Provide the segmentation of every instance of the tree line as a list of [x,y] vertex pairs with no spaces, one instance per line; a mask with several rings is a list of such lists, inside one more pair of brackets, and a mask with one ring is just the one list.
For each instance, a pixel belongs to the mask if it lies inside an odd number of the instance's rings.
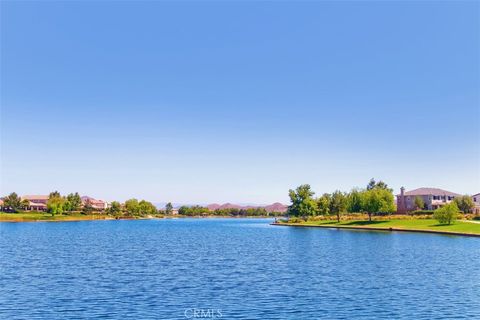
[[[167,203],[164,210],[158,210],[153,203],[143,200],[138,200],[134,198],[128,200],[123,203],[116,201],[111,202],[104,211],[94,207],[88,198],[83,202],[78,192],[73,193],[63,196],[57,190],[49,194],[47,202],[47,212],[53,215],[70,214],[74,212],[84,214],[100,213],[111,215],[115,217],[135,217],[165,215],[171,215],[175,212],[171,202]],[[178,210],[178,214],[185,216],[200,216],[204,215],[225,216],[272,216],[281,215],[281,213],[269,213],[263,208],[259,207],[242,209],[232,208],[227,208],[212,210],[206,207],[196,205],[194,206],[181,206]],[[28,199],[23,199],[14,192],[3,198],[4,203],[3,207],[9,211],[16,212],[23,210],[27,210],[30,205]]]
[[47,204],[47,211],[53,215],[60,214],[67,212],[72,212],[81,210],[90,210],[91,204],[87,203],[82,207],[82,201],[80,196],[78,192],[69,194],[66,196],[62,196],[58,191],[50,192]]
[[[290,189],[289,194],[291,204],[288,208],[287,213],[289,216],[307,218],[313,216],[334,216],[339,223],[342,215],[348,213],[366,213],[370,222],[373,215],[381,215],[393,213],[396,209],[393,192],[384,181],[376,181],[372,178],[364,189],[353,189],[349,192],[343,192],[338,190],[331,193],[325,193],[318,197],[316,197],[309,184],[301,185],[294,190]],[[456,197],[452,202],[451,202],[431,212],[434,218],[441,223],[451,224],[457,218],[458,212],[471,213],[475,205],[471,197],[467,195]],[[414,202],[417,210],[421,210],[425,208],[425,203],[421,197],[415,197]]]
[[[145,200],[130,199],[124,202],[123,204],[117,201],[111,202],[109,206],[104,210],[94,207],[89,199],[82,202],[82,200],[78,192],[73,193],[63,196],[57,191],[54,191],[49,194],[46,206],[46,211],[53,215],[70,214],[75,212],[85,214],[90,214],[94,212],[107,214],[118,217],[132,217],[151,216],[159,214],[160,212],[152,203]],[[22,199],[14,192],[3,198],[3,207],[13,212],[18,212],[22,210],[27,210],[31,203],[26,199]]]
[[306,184],[299,186],[295,190],[289,189],[289,196],[292,204],[288,207],[287,214],[291,216],[306,218],[310,216],[335,216],[337,221],[341,221],[341,216],[346,213],[366,213],[369,217],[370,222],[373,214],[388,214],[395,211],[395,207],[393,191],[387,184],[382,181],[377,182],[372,178],[365,189],[354,189],[347,193],[337,190],[332,193],[325,193],[318,197],[314,197],[315,193],[311,189],[310,185]]
[[[65,212],[69,212],[78,211],[82,209],[82,201],[80,196],[78,192],[74,193],[71,193],[66,196],[61,196],[58,190],[50,193],[46,204],[47,208],[47,212],[54,214],[61,214]],[[30,202],[26,199],[22,199],[17,193],[13,192],[7,196],[3,198],[3,207],[8,209],[13,212],[18,212],[21,210],[27,210],[30,206]],[[87,205],[86,205],[88,210],[88,203]]]
[[244,208],[226,208],[211,210],[209,208],[200,206],[183,206],[179,208],[178,213],[179,215],[192,216],[210,215],[217,216],[231,216],[244,217],[249,216],[253,217],[268,216],[272,216],[281,215],[281,213],[267,212],[265,208],[260,207]]
[[[167,203],[164,210],[158,210],[154,204],[145,200],[138,200],[134,198],[128,200],[123,203],[116,201],[111,202],[106,210],[101,210],[93,207],[91,202],[88,198],[83,202],[78,192],[73,193],[63,196],[57,191],[50,192],[47,202],[47,212],[53,215],[70,214],[74,212],[84,214],[100,213],[110,215],[116,217],[131,217],[154,216],[171,215],[175,212],[171,202]],[[196,205],[194,206],[181,206],[178,210],[178,215],[189,216],[200,216],[204,215],[225,216],[272,216],[281,215],[281,213],[269,213],[263,208],[259,207],[242,209],[232,208],[227,208],[212,210],[206,207]],[[27,199],[22,199],[14,192],[3,198],[4,203],[3,207],[13,212],[18,212],[22,210],[26,210],[31,205]]]

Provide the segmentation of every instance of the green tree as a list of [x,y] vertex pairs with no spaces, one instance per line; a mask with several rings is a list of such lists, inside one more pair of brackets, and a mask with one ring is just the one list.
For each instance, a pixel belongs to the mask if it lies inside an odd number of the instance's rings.
[[139,207],[139,211],[140,215],[144,216],[145,215],[149,216],[156,215],[158,212],[157,208],[150,202],[143,200],[141,200],[138,205]]
[[173,206],[171,202],[168,202],[165,207],[165,214],[170,215],[173,213]]
[[182,215],[190,215],[191,213],[190,208],[187,206],[181,206],[178,211],[179,214]]
[[451,202],[435,210],[433,215],[434,219],[438,220],[440,224],[450,224],[456,220],[458,215],[459,209],[456,203],[457,202]]
[[137,199],[130,199],[125,202],[125,209],[128,215],[133,216],[139,215],[140,211],[139,203]]
[[287,214],[294,216],[301,216],[304,218],[308,216],[312,216],[316,214],[317,210],[317,204],[313,198],[314,193],[311,189],[310,185],[305,184],[298,187],[294,190],[290,189],[289,192],[289,196],[292,204],[288,207]]
[[14,212],[18,212],[18,210],[22,208],[22,201],[20,197],[14,192],[13,192],[7,196],[3,199],[4,203],[4,207],[8,208]]
[[54,191],[49,194],[49,198],[57,197],[61,197],[61,195],[58,191]]
[[115,216],[119,216],[121,213],[121,204],[119,202],[115,201],[111,202],[110,206],[107,210],[107,213],[112,215]]
[[94,210],[94,208],[92,204],[90,199],[87,198],[84,203],[82,207],[82,214],[83,214],[87,215],[92,213]]
[[414,201],[415,207],[416,205],[417,210],[423,209],[425,205],[423,198],[419,196],[416,196]]
[[387,184],[384,182],[380,180],[377,183],[373,177],[369,182],[366,188],[367,190],[378,189],[389,190],[387,191],[393,192],[393,189],[389,188]]
[[332,194],[330,204],[330,214],[335,215],[336,215],[337,219],[337,222],[340,222],[340,216],[346,211],[347,207],[347,196],[342,192],[337,190]]
[[363,192],[362,200],[362,209],[367,213],[369,217],[369,221],[372,221],[372,214],[381,213],[392,213],[395,209],[394,200],[394,196],[390,190],[381,188],[373,188]]
[[65,210],[65,204],[66,200],[57,193],[51,193],[47,202],[47,212],[51,213],[52,215],[53,216],[58,214],[62,214]]
[[459,209],[460,210],[464,213],[470,213],[474,209],[475,205],[472,199],[469,195],[464,195],[454,199],[454,201]]
[[[179,208],[179,214],[182,215],[192,216],[206,214],[204,213],[209,213],[210,211],[208,208],[199,206],[198,205],[196,206],[190,206],[192,207],[187,206],[183,206]],[[223,211],[227,212],[225,211],[231,210],[229,209],[227,210],[223,210]],[[237,208],[237,216],[239,210]]]
[[317,201],[317,211],[319,215],[323,215],[325,216],[330,214],[330,204],[331,198],[330,194],[326,193],[324,193],[321,197],[317,198],[316,203]]
[[66,198],[65,209],[67,211],[77,211],[81,208],[82,202],[80,195],[79,195],[77,191],[76,193],[72,193],[68,194]]
[[267,210],[266,212],[265,208],[255,207],[256,208],[252,208],[240,209],[238,213],[238,214],[242,216],[264,216],[268,215]]
[[351,213],[358,213],[362,211],[362,195],[363,195],[362,191],[357,189],[353,189],[347,196],[347,211]]
[[21,207],[23,210],[27,210],[30,205],[30,201],[26,199],[22,199],[24,200],[21,200]]

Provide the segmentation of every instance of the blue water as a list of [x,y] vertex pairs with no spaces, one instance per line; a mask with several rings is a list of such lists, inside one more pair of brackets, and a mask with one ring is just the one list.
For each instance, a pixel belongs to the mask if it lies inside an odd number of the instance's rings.
[[0,223],[0,319],[197,319],[201,318],[242,319],[464,319],[480,318],[480,238],[475,238],[407,233],[370,232],[269,226],[270,219],[178,219],[170,220],[102,221],[55,223]]

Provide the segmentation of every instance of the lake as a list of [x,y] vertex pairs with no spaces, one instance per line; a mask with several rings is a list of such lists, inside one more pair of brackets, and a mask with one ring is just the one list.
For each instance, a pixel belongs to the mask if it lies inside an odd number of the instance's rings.
[[270,226],[268,219],[172,219],[167,220],[93,221],[58,223],[0,223],[0,319],[196,319],[200,318],[245,319],[470,319],[480,316],[480,238],[408,233],[377,232]]

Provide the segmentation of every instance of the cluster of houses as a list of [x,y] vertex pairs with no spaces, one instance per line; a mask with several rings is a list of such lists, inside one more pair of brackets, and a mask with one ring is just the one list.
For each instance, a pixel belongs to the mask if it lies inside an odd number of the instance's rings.
[[[47,211],[47,202],[50,196],[46,195],[23,195],[20,200],[27,200],[29,203],[28,207],[24,208],[25,210],[30,211]],[[81,196],[82,206],[88,203],[95,210],[101,211],[108,208],[108,202],[102,200],[98,200],[87,196]],[[3,209],[3,201],[4,200],[0,199],[0,209]]]
[[[434,188],[420,188],[409,191],[406,191],[402,186],[400,194],[397,195],[397,213],[405,213],[417,210],[417,206],[415,202],[415,198],[419,197],[423,200],[424,206],[423,210],[434,210],[453,201],[457,197],[463,196],[462,195],[442,189]],[[480,193],[471,196],[475,205],[474,212],[476,213],[480,213]]]

